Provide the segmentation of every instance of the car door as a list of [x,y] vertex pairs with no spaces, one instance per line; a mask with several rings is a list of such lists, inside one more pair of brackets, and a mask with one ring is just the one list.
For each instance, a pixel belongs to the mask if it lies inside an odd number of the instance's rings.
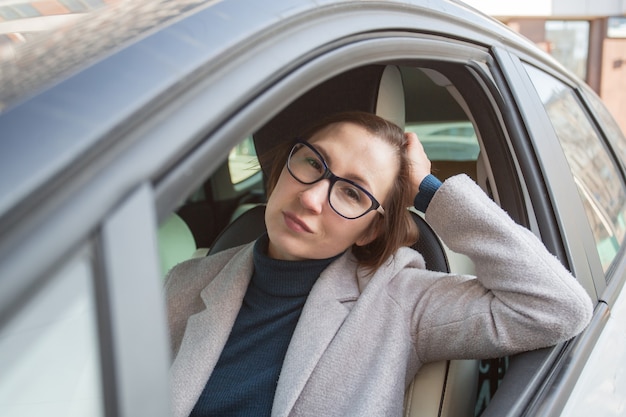
[[[519,98],[528,85],[509,73],[519,70],[491,45],[516,44],[509,32],[464,8],[449,2],[415,2],[327,3],[269,1],[243,7],[239,1],[223,1],[204,6],[124,47],[16,107],[0,121],[3,131],[63,144],[78,136],[76,162],[49,181],[46,191],[28,202],[48,201],[16,218],[22,222],[0,230],[11,230],[0,249],[1,271],[20,278],[19,285],[4,279],[0,283],[1,325],[16,320],[36,286],[66,273],[87,295],[88,331],[99,335],[84,337],[101,355],[91,365],[91,391],[96,393],[95,415],[143,415],[148,411],[143,405],[149,397],[151,415],[167,415],[167,368],[169,364],[164,305],[160,291],[162,273],[158,270],[157,229],[207,184],[229,184],[236,193],[210,193],[226,202],[224,213],[207,221],[222,228],[240,196],[257,188],[243,180],[242,189],[219,179],[232,149],[313,88],[348,71],[372,65],[399,65],[408,77],[428,82],[439,95],[448,99],[428,120],[407,120],[417,123],[458,123],[473,130],[470,146],[479,151],[458,164],[446,153],[438,169],[469,173],[517,221],[541,236],[550,250],[577,273],[586,288],[593,288],[593,266],[577,261],[588,249],[581,239],[561,239],[564,233],[549,193],[559,191],[540,167],[535,135],[525,126],[527,115],[543,111],[538,100]],[[503,378],[499,398],[486,409],[499,416],[518,412],[520,388],[526,408],[538,383],[559,359],[564,346],[518,357]],[[423,114],[428,92],[406,84],[407,114]],[[502,377],[504,365],[475,408],[480,414]],[[452,266],[460,272],[472,266],[462,259]],[[573,182],[563,188],[566,196],[577,195]],[[445,118],[446,114],[460,115],[456,121]],[[63,112],[49,103],[63,103]],[[30,262],[34,252],[39,262]],[[3,217],[2,227],[11,222]],[[585,214],[581,203],[577,213]],[[39,123],[31,123],[36,113]]]
[[[623,220],[626,209],[626,185],[621,154],[626,139],[596,95],[586,86],[573,82],[542,65],[529,59],[522,59],[522,76],[526,75],[534,88],[527,90],[539,97],[562,150],[547,153],[545,143],[539,144],[544,150],[544,165],[556,175],[549,180],[560,187],[564,184],[561,179],[569,172],[575,184],[576,194],[557,202],[568,246],[575,240],[584,248],[584,255],[570,255],[573,264],[589,269],[588,287],[592,287],[598,299],[593,321],[585,332],[589,335],[571,347],[567,358],[573,365],[570,370],[559,371],[559,381],[550,384],[551,395],[542,394],[542,400],[536,403],[534,410],[539,415],[555,415],[564,403],[563,415],[585,415],[594,410],[602,410],[609,416],[621,412],[616,403],[626,388],[623,379],[616,376],[624,373],[623,362],[624,350],[620,348],[623,335],[616,327],[623,312],[618,299],[622,299],[621,291],[626,275],[623,265],[623,251],[625,228]],[[555,154],[564,155],[567,165],[556,174]],[[537,137],[536,142],[547,142],[545,137]],[[561,189],[555,199],[565,198]],[[571,390],[575,380],[577,391]],[[610,393],[606,390],[607,384],[612,387]]]
[[[184,200],[198,183],[203,181],[217,163],[216,156],[222,160],[238,138],[253,134],[276,114],[317,85],[350,70],[372,64],[398,64],[409,72],[418,71],[451,96],[456,106],[448,110],[464,114],[463,122],[473,127],[479,151],[470,162],[478,180],[478,171],[484,189],[518,221],[540,236],[551,251],[569,266],[572,249],[584,254],[583,240],[563,240],[560,218],[555,211],[547,189],[552,186],[537,167],[538,161],[529,132],[519,114],[519,106],[527,106],[530,113],[543,111],[537,102],[519,104],[515,85],[503,69],[506,65],[496,50],[485,46],[496,40],[486,37],[477,43],[459,40],[484,37],[465,28],[458,32],[436,35],[397,31],[370,32],[348,36],[361,23],[359,19],[338,13],[332,21],[322,22],[311,16],[309,33],[305,27],[298,35],[298,39],[308,34],[304,45],[309,45],[342,27],[346,36],[321,49],[312,49],[305,59],[289,65],[294,71],[282,71],[268,83],[263,78],[263,71],[257,72],[257,82],[264,83],[263,93],[246,99],[236,96],[242,109],[226,122],[222,123],[185,159],[156,183],[157,211],[161,219],[171,212],[171,201]],[[484,366],[495,368],[495,379],[491,376],[484,378],[490,383],[477,406],[477,415],[489,404],[485,412],[494,415],[515,415],[535,401],[534,392],[539,384],[545,382],[550,370],[565,364],[560,358],[567,345],[517,356],[507,370],[508,357]],[[221,72],[219,83],[229,85],[252,66],[263,69],[267,68],[260,64]],[[572,264],[583,283],[596,299],[588,264]],[[281,37],[269,49],[282,48],[279,58],[288,61],[291,42]],[[432,16],[416,17],[416,25],[426,31],[439,23]],[[251,52],[249,62],[257,60],[271,68],[265,61],[266,56],[257,56]],[[421,98],[419,89],[413,93],[410,89],[405,92],[407,97]],[[563,189],[576,196],[573,181],[569,178],[570,184]],[[195,172],[198,176],[190,181],[184,172]],[[500,394],[491,401],[490,396],[497,387]],[[207,98],[215,93],[207,88]],[[254,78],[248,77],[245,82],[250,83]],[[520,400],[520,386],[524,393]]]
[[[458,114],[462,123],[472,128],[475,135],[473,146],[478,149],[465,164],[468,168],[455,168],[457,173],[464,172],[474,177],[494,199],[508,211],[512,217],[542,237],[550,249],[567,262],[567,255],[550,201],[545,198],[545,182],[541,173],[532,170],[534,161],[523,152],[529,141],[527,132],[516,115],[508,85],[500,67],[494,63],[494,56],[488,47],[440,36],[385,32],[343,39],[328,49],[313,55],[295,71],[284,74],[284,78],[278,79],[260,95],[247,102],[245,110],[235,117],[236,123],[229,123],[214,132],[191,158],[157,184],[157,196],[168,196],[190,187],[184,178],[176,176],[176,172],[197,171],[211,157],[209,144],[214,147],[240,137],[245,137],[312,88],[336,75],[371,64],[395,64],[399,62],[406,81],[415,73],[417,79],[426,80],[443,92],[439,96],[447,95],[453,105],[442,108],[438,115],[432,115],[430,122],[451,122],[441,115]],[[484,377],[488,384],[477,406],[477,414],[489,403],[491,394],[498,386],[504,374],[501,402],[487,408],[497,415],[506,415],[519,398],[519,386],[529,384],[538,375],[543,380],[542,369],[554,365],[563,348],[559,347],[515,358],[513,369],[505,372],[507,358],[484,366],[496,367],[495,377]],[[415,90],[406,85],[407,114],[413,110],[410,106],[432,102],[426,92],[420,90],[418,81]],[[446,166],[440,165],[439,170],[453,169],[453,164],[444,159]],[[464,260],[459,260],[459,268],[468,266]],[[269,107],[274,110],[265,113],[258,111]],[[421,123],[425,120],[408,120]],[[523,164],[528,171],[519,168]],[[525,401],[533,400],[531,395]],[[419,108],[413,113],[420,114]]]
[[[16,234],[22,234],[22,240],[13,249],[25,246],[33,251],[18,251],[1,263],[3,277],[19,277],[19,281],[2,280],[0,343],[0,413],[7,416],[42,414],[53,416],[71,416],[138,415],[148,411],[151,415],[169,415],[168,361],[169,355],[161,297],[161,286],[155,279],[157,258],[154,249],[154,208],[149,185],[138,188],[101,218],[92,219],[85,210],[85,190],[65,199],[63,210],[51,210],[50,204],[41,204],[35,214],[47,214],[37,231],[23,237],[30,222],[18,222],[4,237],[5,241],[17,242]],[[96,184],[87,182],[87,193],[103,191]]]

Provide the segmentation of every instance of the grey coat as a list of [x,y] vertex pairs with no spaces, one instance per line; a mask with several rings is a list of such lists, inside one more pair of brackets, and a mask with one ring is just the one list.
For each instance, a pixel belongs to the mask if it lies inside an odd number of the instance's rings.
[[[556,344],[578,334],[590,320],[592,308],[588,295],[570,274],[533,234],[516,224],[467,177],[463,175],[448,179],[435,195],[426,213],[426,219],[451,249],[469,256],[475,264],[477,277],[446,274],[425,270],[422,255],[403,247],[381,268],[369,277],[359,269],[349,251],[329,266],[321,275],[310,293],[286,354],[274,400],[272,416],[398,416],[402,414],[404,389],[424,363],[444,359],[497,357]],[[174,416],[187,416],[195,405],[217,361],[238,313],[252,273],[252,243],[207,258],[190,260],[175,267],[167,278],[166,286],[174,361],[171,368]]]

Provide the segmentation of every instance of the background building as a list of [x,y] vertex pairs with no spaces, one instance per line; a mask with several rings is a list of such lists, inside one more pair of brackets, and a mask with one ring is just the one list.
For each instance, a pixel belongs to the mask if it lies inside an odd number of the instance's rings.
[[466,3],[498,19],[534,42],[552,55],[565,66],[586,81],[602,98],[618,122],[624,132],[626,132],[626,0],[526,0],[522,2],[504,2],[500,0],[465,0]]

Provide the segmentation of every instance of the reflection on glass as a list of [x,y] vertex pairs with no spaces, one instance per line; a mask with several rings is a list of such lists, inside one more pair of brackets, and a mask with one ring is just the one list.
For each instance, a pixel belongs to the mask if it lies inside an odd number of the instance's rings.
[[551,55],[567,68],[583,80],[586,78],[586,71],[588,58],[589,40],[589,21],[562,21],[552,20],[545,23],[546,39],[549,44],[549,51]]
[[231,179],[232,184],[238,184],[249,178],[260,171],[260,165],[256,153],[256,151],[252,137],[247,137],[230,151],[228,160]]
[[90,263],[87,256],[74,260],[40,288],[37,294],[5,325],[0,330],[0,416],[7,417],[43,416],[50,417],[97,417],[103,415],[103,407],[97,329]]
[[618,154],[622,161],[626,161],[626,138],[615,120],[607,108],[603,104],[597,95],[591,91],[585,91],[586,97],[600,121],[607,137],[613,148]]
[[592,229],[603,268],[606,272],[614,259],[626,233],[626,195],[619,171],[614,161],[603,145],[601,140],[575,95],[574,91],[551,76],[531,66],[527,66],[527,70],[543,102],[565,154],[579,191]]

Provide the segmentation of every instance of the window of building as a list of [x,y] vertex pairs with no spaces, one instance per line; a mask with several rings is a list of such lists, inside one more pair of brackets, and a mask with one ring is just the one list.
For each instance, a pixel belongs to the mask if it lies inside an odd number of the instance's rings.
[[612,16],[608,18],[607,36],[610,38],[626,38],[626,17],[618,16]]

